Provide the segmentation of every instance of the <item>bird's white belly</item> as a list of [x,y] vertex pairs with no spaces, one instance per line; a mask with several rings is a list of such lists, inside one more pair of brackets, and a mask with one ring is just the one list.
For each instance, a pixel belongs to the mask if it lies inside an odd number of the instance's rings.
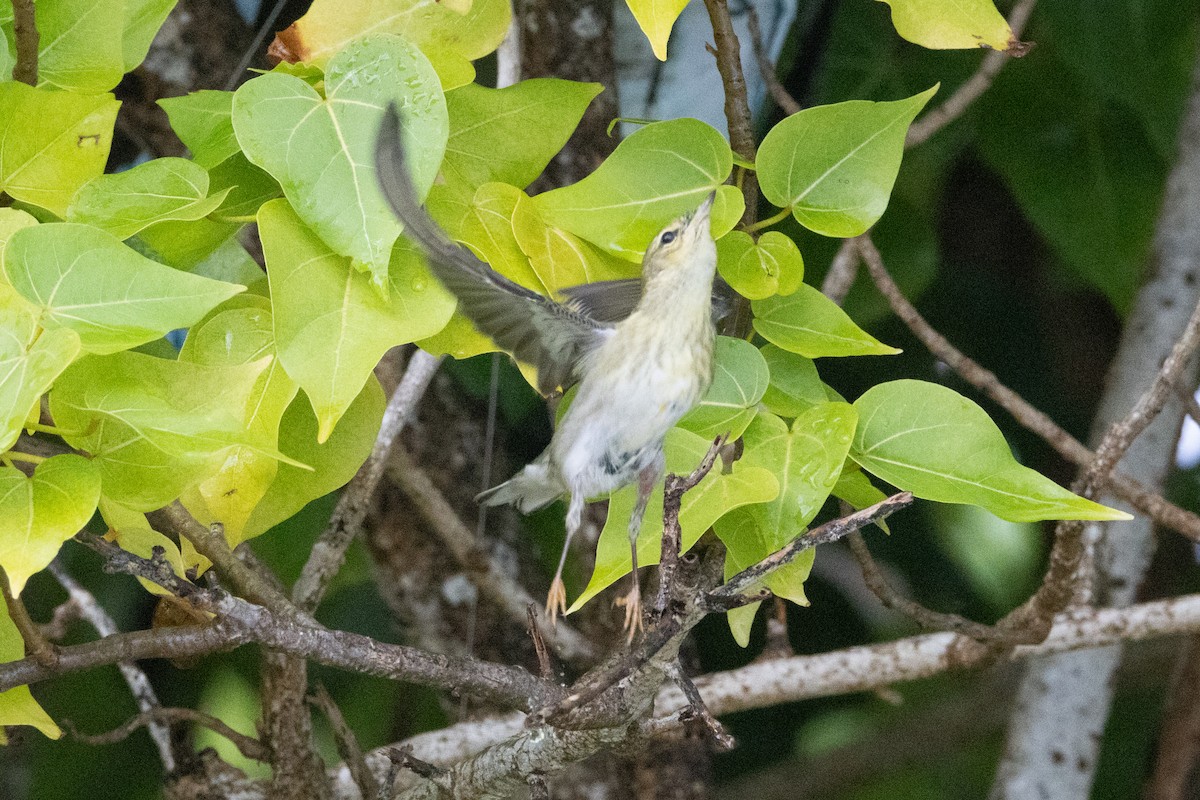
[[624,353],[625,362],[614,370],[605,370],[602,363],[585,378],[551,445],[553,459],[571,490],[592,497],[610,492],[631,482],[640,470],[658,459],[665,435],[698,400],[707,383],[707,375],[696,375],[694,355],[690,353],[660,351],[632,365]]

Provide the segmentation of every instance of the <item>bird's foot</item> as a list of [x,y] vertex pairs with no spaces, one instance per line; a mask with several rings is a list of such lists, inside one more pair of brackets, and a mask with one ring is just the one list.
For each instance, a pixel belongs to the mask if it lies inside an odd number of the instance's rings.
[[640,586],[635,572],[634,574],[633,586],[626,595],[616,600],[614,604],[625,609],[623,629],[627,632],[627,644],[632,644],[636,633],[644,631],[641,611]]
[[560,612],[565,616],[567,610],[565,586],[560,576],[556,576],[553,581],[547,596],[546,603],[546,609],[551,625],[556,625],[557,618]]

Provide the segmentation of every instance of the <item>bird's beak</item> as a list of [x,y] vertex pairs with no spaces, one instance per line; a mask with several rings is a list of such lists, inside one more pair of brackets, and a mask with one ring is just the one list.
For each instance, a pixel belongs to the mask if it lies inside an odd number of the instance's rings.
[[710,193],[697,210],[697,216],[701,215],[706,216],[710,215],[716,196],[716,190]]

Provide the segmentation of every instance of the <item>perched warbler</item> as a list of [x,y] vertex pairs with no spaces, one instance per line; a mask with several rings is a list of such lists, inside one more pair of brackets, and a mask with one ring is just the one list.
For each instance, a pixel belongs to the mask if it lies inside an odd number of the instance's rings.
[[640,280],[601,282],[563,290],[564,302],[556,302],[506,279],[463,247],[450,241],[417,201],[406,163],[395,107],[385,114],[376,147],[378,177],[384,194],[405,227],[405,234],[422,246],[434,275],[458,298],[460,311],[482,332],[515,357],[537,367],[539,388],[545,395],[578,383],[578,391],[543,453],[511,479],[477,496],[484,505],[512,504],[525,514],[570,494],[566,520],[566,542],[546,602],[551,621],[567,608],[561,574],[571,539],[580,527],[585,501],[637,482],[637,500],[628,528],[632,560],[632,588],[618,604],[625,607],[625,624],[631,638],[641,619],[636,542],[649,497],[664,471],[664,436],[698,402],[712,381],[714,336],[712,297],[717,255],[710,229],[711,194],[697,209],[668,224],[646,247]]

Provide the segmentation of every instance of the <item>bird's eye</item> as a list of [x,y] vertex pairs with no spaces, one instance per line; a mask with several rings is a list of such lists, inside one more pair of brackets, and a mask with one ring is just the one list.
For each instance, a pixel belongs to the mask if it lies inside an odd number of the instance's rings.
[[662,234],[660,238],[660,242],[664,245],[669,244],[674,241],[677,235],[675,231],[667,231]]

